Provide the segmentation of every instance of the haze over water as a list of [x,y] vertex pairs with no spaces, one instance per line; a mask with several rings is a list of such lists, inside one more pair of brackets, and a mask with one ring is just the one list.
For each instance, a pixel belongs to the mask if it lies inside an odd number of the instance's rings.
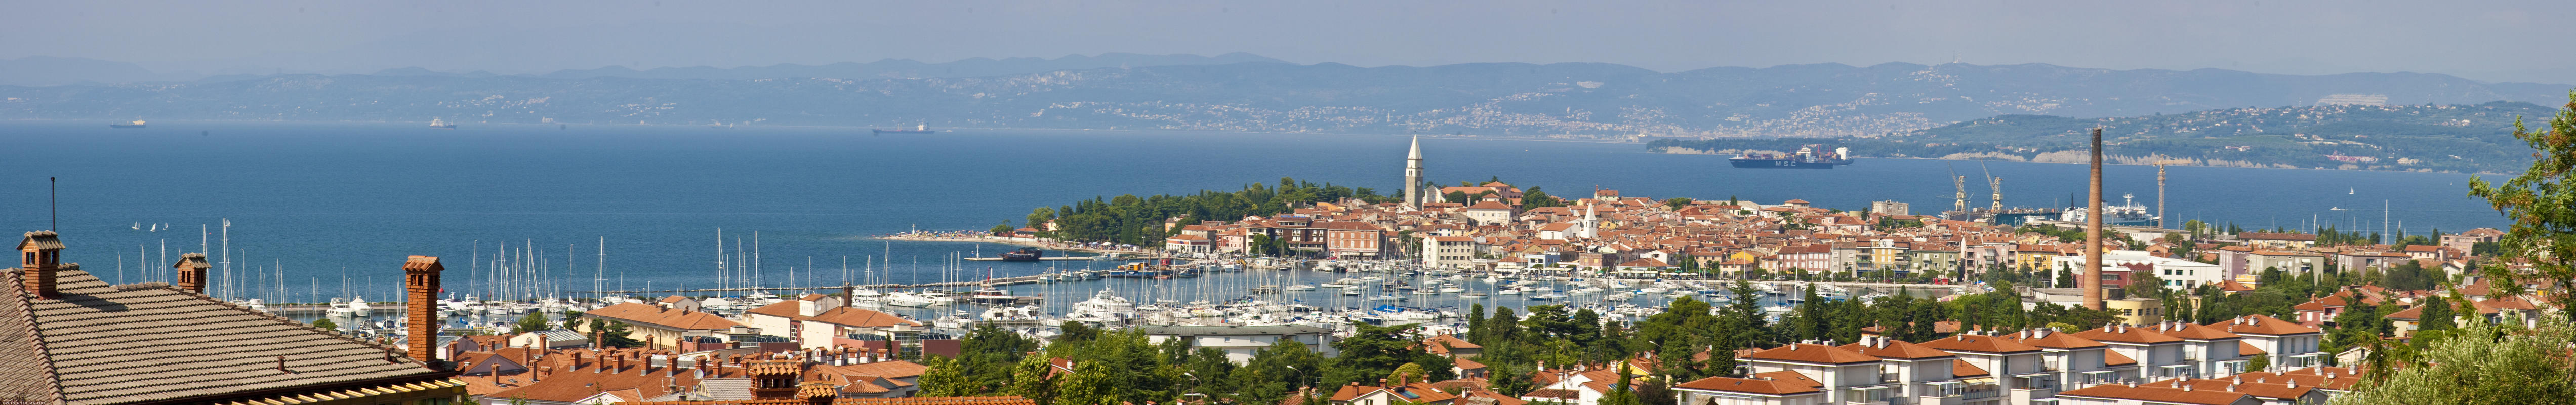
[[[537,245],[565,292],[590,289],[600,238],[606,237],[608,284],[633,288],[712,287],[716,228],[745,242],[758,230],[767,285],[785,285],[788,267],[798,267],[799,284],[837,284],[843,255],[855,270],[866,256],[885,255],[889,244],[869,238],[911,229],[966,230],[1022,219],[1032,208],[1099,196],[1229,190],[1285,177],[1393,191],[1400,189],[1404,136],[1004,130],[974,130],[878,136],[847,128],[709,128],[686,126],[512,126],[466,124],[459,130],[434,130],[416,124],[155,122],[146,130],[112,130],[97,122],[0,122],[0,141],[12,145],[8,172],[19,174],[0,186],[0,230],[46,230],[45,176],[62,177],[60,221],[70,260],[114,282],[122,255],[125,282],[167,281],[160,242],[167,238],[170,256],[198,250],[197,226],[231,218],[236,267],[284,265],[290,300],[302,301],[319,281],[322,297],[337,296],[344,267],[361,295],[391,299],[406,254],[445,257],[450,290],[470,290],[467,271],[478,242],[487,262],[498,243]],[[1649,154],[1638,144],[1424,139],[1428,177],[1445,183],[1494,177],[1564,197],[1585,196],[1596,186],[1632,196],[1776,202],[1795,198],[1832,208],[1862,209],[1875,200],[1909,201],[1917,214],[1949,208],[1952,170],[1969,177],[1970,204],[1984,207],[1988,194],[1977,162],[1871,159],[1832,170],[1734,169],[1717,156]],[[2466,174],[2172,167],[2170,222],[2199,219],[2253,228],[2300,227],[2314,215],[2350,229],[2378,226],[2382,199],[2411,233],[2503,226],[2506,221],[2466,193]],[[1987,162],[2004,183],[2007,206],[2063,206],[2084,187],[2082,165]],[[893,242],[891,282],[936,281],[941,256],[979,248],[965,243]],[[2152,166],[2110,166],[2106,193],[2155,201]],[[1044,264],[977,262],[968,267],[1008,276],[1042,272]],[[174,228],[155,233],[128,229],[135,223],[167,223]],[[150,263],[135,263],[138,244]],[[1009,248],[986,244],[985,255]]]

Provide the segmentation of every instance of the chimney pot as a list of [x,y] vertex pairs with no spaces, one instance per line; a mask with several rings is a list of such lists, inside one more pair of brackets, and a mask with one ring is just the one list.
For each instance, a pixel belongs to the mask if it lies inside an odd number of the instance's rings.
[[59,270],[63,267],[59,261],[59,251],[63,248],[54,231],[35,231],[26,233],[21,245],[23,258],[21,267],[25,290],[41,298],[51,299],[60,297],[56,285],[56,278]]

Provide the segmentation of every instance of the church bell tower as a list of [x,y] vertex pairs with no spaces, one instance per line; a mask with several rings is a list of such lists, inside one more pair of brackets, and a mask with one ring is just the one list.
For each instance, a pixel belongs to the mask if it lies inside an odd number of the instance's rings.
[[1422,171],[1422,157],[1418,136],[1415,136],[1412,140],[1406,163],[1405,174],[1405,184],[1403,197],[1407,203],[1418,207],[1423,206],[1433,201],[1429,196],[1431,191],[1421,189],[1423,184]]

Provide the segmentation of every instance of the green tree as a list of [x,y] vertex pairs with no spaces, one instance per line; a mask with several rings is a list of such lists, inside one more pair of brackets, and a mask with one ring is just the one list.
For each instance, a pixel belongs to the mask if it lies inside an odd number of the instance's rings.
[[[2472,176],[2469,195],[2487,199],[2493,207],[2513,221],[2499,241],[2501,257],[2529,259],[2533,266],[2526,272],[2492,270],[2493,284],[2507,294],[2523,294],[2521,286],[2533,280],[2550,280],[2561,286],[2576,285],[2576,268],[2569,261],[2576,258],[2576,182],[2571,182],[2570,176],[2576,176],[2576,91],[2570,91],[2570,102],[2545,124],[2546,129],[2531,131],[2517,116],[2512,134],[2534,150],[2531,166],[2522,174],[2501,184],[2490,183],[2481,176]],[[2576,308],[2576,294],[2552,294],[2560,308]],[[2575,320],[2576,311],[2560,311]]]
[[2531,331],[2476,320],[2458,330],[2455,336],[2430,343],[2426,349],[2412,355],[2383,359],[2391,365],[2373,368],[2353,391],[2333,398],[2330,404],[2521,404],[2564,403],[2576,397],[2576,368],[2565,355],[2567,341],[2576,340],[2576,329],[2563,319],[2544,319],[2540,328]]
[[1644,405],[1631,390],[1632,384],[1630,373],[1631,369],[1623,363],[1618,370],[1618,382],[1609,388],[1607,393],[1598,401],[1598,405]]
[[1039,207],[1034,209],[1026,218],[1026,223],[1029,227],[1043,229],[1043,225],[1046,222],[1055,218],[1055,213],[1053,209],[1049,207]]
[[2437,296],[2425,299],[2425,304],[2420,312],[2420,317],[2417,330],[2422,331],[2431,331],[2454,329],[2456,316],[2452,303],[2447,299]]
[[1386,376],[1387,384],[1404,384],[1416,382],[1424,382],[1427,374],[1419,363],[1405,363],[1397,367]]
[[996,225],[990,229],[991,234],[999,236],[1009,236],[1016,228],[1012,227],[1009,223],[1005,222]]
[[966,369],[956,357],[932,356],[918,380],[921,389],[918,395],[933,397],[944,397],[978,395],[992,391],[985,387],[976,385],[966,377]]
[[1050,365],[1048,356],[1026,356],[1013,366],[1011,373],[1014,379],[1005,392],[1032,400],[1038,405],[1052,405],[1059,389],[1055,369]]
[[1662,201],[1663,205],[1672,210],[1678,210],[1691,204],[1695,201],[1689,198],[1677,197],[1668,199]]
[[325,330],[336,331],[340,331],[340,325],[327,318],[317,318],[312,323],[313,327]]
[[599,344],[606,347],[619,348],[627,348],[644,346],[643,342],[632,338],[629,325],[622,322],[615,322],[604,319],[592,319],[591,331],[597,331],[596,336],[605,337]]
[[514,326],[514,332],[521,333],[549,330],[551,323],[541,311],[532,311],[519,319]]

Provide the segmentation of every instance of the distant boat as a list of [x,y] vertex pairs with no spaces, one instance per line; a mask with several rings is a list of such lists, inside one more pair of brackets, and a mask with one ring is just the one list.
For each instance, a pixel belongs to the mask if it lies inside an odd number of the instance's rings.
[[926,124],[922,124],[913,129],[872,129],[872,132],[876,134],[897,133],[911,133],[926,134],[935,133],[938,131],[926,129]]
[[109,124],[109,127],[114,128],[146,128],[146,122],[142,120],[131,121],[131,124]]
[[1017,250],[1002,253],[1000,257],[1002,261],[1039,261],[1042,255],[1042,250],[1035,247],[1024,247]]
[[458,126],[454,124],[448,124],[443,122],[443,120],[434,118],[429,125],[430,128],[439,129],[454,129]]

